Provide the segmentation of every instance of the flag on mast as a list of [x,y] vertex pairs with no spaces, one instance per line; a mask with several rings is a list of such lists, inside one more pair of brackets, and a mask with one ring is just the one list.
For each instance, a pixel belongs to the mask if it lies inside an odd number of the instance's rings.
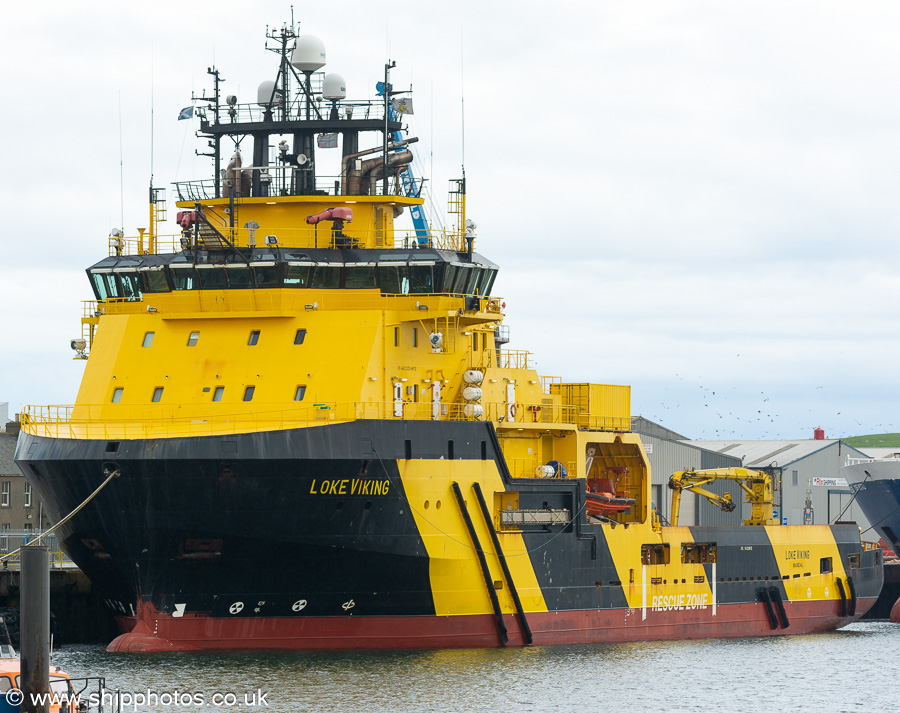
[[193,116],[194,108],[193,106],[189,106],[184,108],[180,111],[178,116],[178,120],[191,119]]

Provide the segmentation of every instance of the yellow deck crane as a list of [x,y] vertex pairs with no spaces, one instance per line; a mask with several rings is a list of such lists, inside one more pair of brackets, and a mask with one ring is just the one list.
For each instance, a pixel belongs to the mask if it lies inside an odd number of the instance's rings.
[[735,481],[745,493],[751,506],[750,519],[744,521],[744,525],[755,526],[775,525],[779,523],[773,518],[773,505],[772,478],[769,473],[745,468],[724,468],[720,469],[694,470],[677,472],[670,476],[668,483],[669,488],[673,490],[670,522],[673,527],[678,525],[678,521],[681,495],[683,491],[690,491],[707,499],[722,510],[728,512],[733,511],[737,506],[729,493],[719,495],[701,487],[717,480],[726,480]]

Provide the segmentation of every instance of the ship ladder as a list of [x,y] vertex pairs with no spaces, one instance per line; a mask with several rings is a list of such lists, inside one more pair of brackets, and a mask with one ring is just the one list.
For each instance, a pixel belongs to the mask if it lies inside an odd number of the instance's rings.
[[484,551],[482,549],[458,483],[454,481],[451,485],[460,511],[462,515],[479,560],[485,582],[497,621],[497,626],[501,641],[501,645],[505,646],[508,640],[508,635],[497,595],[491,577]]
[[476,494],[485,523],[490,535],[505,578],[510,590],[525,641],[529,645],[533,643],[533,635],[529,625],[503,551],[490,513],[488,509],[479,482],[473,482],[472,487]]
[[836,578],[836,583],[841,599],[840,615],[842,618],[848,616],[848,601],[844,586],[842,581],[840,577]]
[[774,630],[778,628],[778,621],[772,602],[768,588],[762,587],[757,590],[757,597],[764,603],[767,613],[771,629]]

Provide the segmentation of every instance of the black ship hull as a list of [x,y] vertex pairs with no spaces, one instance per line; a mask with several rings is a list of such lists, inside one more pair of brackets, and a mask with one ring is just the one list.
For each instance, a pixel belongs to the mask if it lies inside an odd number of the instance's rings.
[[[842,596],[820,582],[807,590],[785,573],[776,541],[764,527],[671,528],[678,541],[717,542],[718,561],[702,565],[692,583],[640,561],[640,537],[629,537],[627,527],[591,524],[585,513],[585,482],[577,479],[513,479],[508,473],[491,423],[399,422],[377,420],[277,431],[205,437],[109,441],[46,438],[22,433],[15,457],[54,518],[63,518],[98,487],[112,468],[120,473],[59,532],[64,549],[105,595],[127,632],[114,646],[117,650],[358,648],[496,645],[500,643],[559,643],[815,632],[834,628],[861,617],[879,594],[882,574],[879,551],[862,550],[856,527],[807,528],[835,552]],[[507,579],[499,570],[499,556],[487,537],[466,545],[464,556],[449,566],[477,568],[478,550],[490,555],[490,583],[495,590],[521,590],[524,606],[518,615],[509,600],[493,607],[484,584],[448,593],[426,524],[458,507],[478,522],[480,514],[470,485],[473,472],[493,473],[506,491],[516,491],[522,510],[572,513],[565,523],[526,526],[502,539],[520,538],[524,546]],[[416,461],[441,481],[446,499],[424,504],[406,465]],[[466,500],[454,503],[450,481],[461,483]],[[466,532],[442,533],[458,545]]]

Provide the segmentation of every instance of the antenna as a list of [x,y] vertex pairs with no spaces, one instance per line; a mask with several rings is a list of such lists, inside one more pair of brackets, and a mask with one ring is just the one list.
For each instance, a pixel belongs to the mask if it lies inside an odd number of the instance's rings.
[[151,112],[150,131],[151,135],[150,148],[150,183],[152,188],[154,168],[154,80],[154,67],[153,42],[151,39],[151,98]]
[[119,90],[118,100],[119,122],[120,156],[120,229],[124,231],[124,189],[123,166],[123,148],[122,125],[121,98],[121,90]]
[[465,120],[464,97],[464,54],[463,33],[463,29],[461,25],[460,30],[460,49],[461,71],[461,123],[462,141],[461,154],[463,170],[463,178],[464,176],[465,152]]

